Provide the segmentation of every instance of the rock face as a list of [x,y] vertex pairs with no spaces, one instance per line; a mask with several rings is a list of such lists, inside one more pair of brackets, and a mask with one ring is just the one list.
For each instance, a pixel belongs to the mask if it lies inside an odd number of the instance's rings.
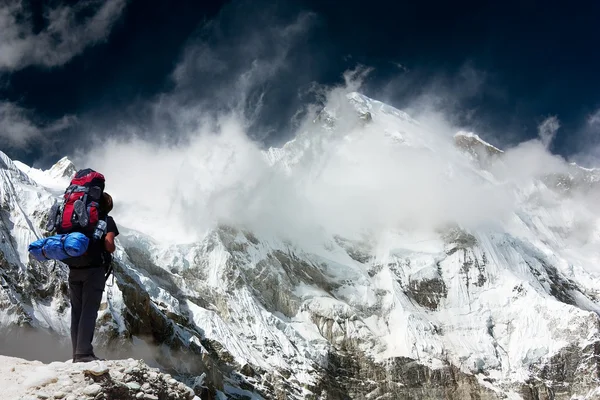
[[448,366],[432,370],[420,364],[415,360],[401,357],[390,359],[384,364],[375,364],[368,360],[354,354],[332,355],[327,373],[315,392],[329,399],[358,399],[362,398],[385,399],[474,399],[496,399],[503,398],[498,394],[483,387],[474,376],[463,373],[453,366]]
[[503,151],[484,141],[477,135],[467,132],[459,132],[454,137],[454,142],[457,147],[466,153],[476,161],[480,167],[485,168],[489,166],[491,160],[497,159],[503,152]]
[[[592,398],[599,395],[600,377],[599,232],[598,216],[576,200],[594,190],[594,170],[577,178],[592,185],[571,185],[567,191],[556,189],[565,186],[542,176],[516,193],[517,208],[505,224],[472,230],[445,218],[434,230],[423,232],[411,228],[410,222],[394,231],[368,235],[320,233],[299,242],[240,226],[220,224],[195,243],[164,246],[143,233],[122,227],[114,260],[114,280],[109,280],[97,320],[96,351],[107,358],[142,358],[179,381],[133,360],[104,363],[107,369],[79,371],[78,395],[99,398],[189,398],[191,388],[199,398],[332,399],[494,399],[498,398],[557,399]],[[42,235],[46,212],[58,190],[51,192],[28,176],[3,154],[0,162],[0,326],[5,340],[24,329],[56,335],[68,344],[69,308],[66,283],[68,271],[60,262],[37,262],[29,259],[26,245]],[[339,146],[358,138],[344,135],[338,125],[356,133],[366,131],[388,144],[435,154],[421,126],[404,113],[355,93],[349,96],[349,106],[358,111],[357,117],[341,123],[335,110],[323,110],[314,123],[323,125],[323,137]],[[460,150],[453,173],[473,174],[480,185],[498,185],[484,168],[504,153],[471,134],[454,138]],[[310,132],[280,148],[265,153],[266,164],[290,174],[310,161],[327,162],[318,153],[327,140],[312,145]],[[57,386],[61,377],[36,386],[27,393],[35,398],[68,398],[69,392]],[[61,180],[73,171],[65,160],[56,169]]]
[[[380,302],[371,308],[349,307],[338,300],[327,307],[293,294],[293,288],[303,284],[317,287],[325,293],[336,293],[343,284],[334,282],[327,269],[290,250],[268,252],[249,269],[245,261],[253,246],[261,247],[260,239],[230,227],[224,227],[192,251],[191,259],[206,260],[218,248],[230,257],[220,267],[226,293],[212,293],[203,271],[208,271],[210,266],[204,265],[196,271],[192,265],[183,279],[173,275],[170,279],[144,252],[125,250],[139,264],[117,265],[118,285],[128,306],[127,331],[135,335],[149,335],[158,343],[166,344],[175,349],[187,348],[181,337],[194,335],[200,345],[186,349],[191,360],[196,359],[194,374],[205,373],[206,396],[223,390],[223,380],[235,376],[241,387],[267,398],[285,397],[343,399],[349,398],[484,399],[503,398],[503,393],[516,392],[524,398],[543,398],[541,393],[553,393],[554,398],[567,398],[590,391],[598,382],[599,359],[595,353],[599,342],[595,341],[582,350],[576,346],[563,350],[546,362],[540,357],[529,366],[530,381],[510,383],[496,377],[502,366],[489,367],[483,359],[464,359],[463,363],[473,362],[472,366],[460,368],[452,362],[450,351],[443,349],[439,358],[445,361],[433,367],[427,367],[427,350],[423,349],[423,358],[391,357],[379,362],[369,353],[380,345],[365,321],[374,315],[387,313],[383,300],[387,294],[382,292]],[[294,369],[283,365],[275,372],[258,364],[238,362],[240,354],[232,354],[216,339],[208,339],[200,324],[194,323],[190,308],[182,306],[186,301],[215,311],[215,317],[247,329],[249,322],[242,311],[236,308],[237,298],[248,286],[255,305],[280,313],[288,318],[305,313],[322,339],[313,342],[313,346],[324,346],[322,355],[301,361],[302,338],[296,337],[294,352],[284,360],[291,365],[309,370],[317,379],[304,383],[297,380]],[[489,260],[475,236],[452,227],[443,234],[446,261],[440,259],[430,275],[405,276],[411,268],[410,262],[373,266],[367,275],[373,277],[392,270],[403,293],[423,312],[442,311],[447,305],[449,294],[447,259],[454,260],[456,278],[464,290],[478,292],[485,289],[495,279],[488,270]],[[532,275],[547,283],[547,294],[562,302],[571,289],[568,280],[551,266],[532,262],[529,268]],[[148,277],[177,297],[178,310],[157,302],[128,275],[138,268]],[[504,334],[492,317],[483,321],[482,332],[498,350],[498,359],[503,362],[500,353],[510,333]],[[276,347],[285,353],[280,344],[272,342],[263,348],[255,334],[242,333],[243,338],[253,343],[252,351],[277,357]],[[338,238],[349,258],[355,260],[360,252],[368,254],[368,246],[360,243],[351,244]],[[444,337],[449,326],[438,322],[427,328],[433,338]],[[598,318],[584,313],[586,334],[597,332]],[[514,302],[526,294],[527,288],[514,287]],[[576,371],[591,371],[591,376],[583,378]],[[191,297],[185,293],[205,293],[201,298]],[[165,357],[162,365],[177,364]],[[360,259],[367,261],[375,256],[370,255]],[[435,347],[437,338],[427,344]]]

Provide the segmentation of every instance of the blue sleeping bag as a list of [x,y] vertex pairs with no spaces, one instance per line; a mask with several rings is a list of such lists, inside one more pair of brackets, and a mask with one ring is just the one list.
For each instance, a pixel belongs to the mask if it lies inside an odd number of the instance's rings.
[[38,261],[43,261],[52,259],[57,260],[61,260],[72,257],[77,257],[83,255],[87,250],[89,243],[89,238],[83,234],[78,232],[74,232],[67,234],[61,234],[39,239],[29,245],[28,249],[31,255]]

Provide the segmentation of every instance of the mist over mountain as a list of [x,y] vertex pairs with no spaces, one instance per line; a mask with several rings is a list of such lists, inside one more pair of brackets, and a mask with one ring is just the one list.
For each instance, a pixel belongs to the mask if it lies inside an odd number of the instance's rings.
[[114,216],[120,229],[115,256],[115,284],[107,288],[98,319],[97,347],[111,358],[139,357],[187,382],[204,375],[195,393],[201,397],[241,395],[258,398],[514,398],[533,399],[551,393],[554,398],[594,398],[598,393],[600,222],[598,218],[599,170],[580,167],[548,152],[544,125],[538,138],[504,150],[488,143],[475,133],[460,131],[441,114],[428,110],[412,115],[352,90],[358,85],[351,74],[346,84],[324,93],[324,106],[306,116],[292,139],[280,147],[262,149],[245,135],[244,119],[233,113],[216,120],[208,119],[179,143],[159,144],[142,138],[109,141],[70,162],[67,158],[45,171],[2,157],[2,324],[7,350],[19,341],[10,334],[22,330],[67,341],[69,307],[65,287],[66,267],[58,262],[37,263],[28,257],[26,245],[40,236],[48,206],[61,192],[74,169],[89,166],[103,172],[115,201]]

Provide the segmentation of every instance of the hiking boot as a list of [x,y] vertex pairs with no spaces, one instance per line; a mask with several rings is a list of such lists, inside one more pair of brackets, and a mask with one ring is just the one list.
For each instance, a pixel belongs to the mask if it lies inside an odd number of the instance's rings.
[[81,227],[86,227],[88,224],[89,220],[85,204],[82,200],[79,199],[74,202],[73,207],[74,213],[76,214],[78,222]]
[[73,358],[73,363],[78,363],[80,362],[85,363],[95,361],[105,361],[105,359],[98,358],[98,357],[93,354],[89,355],[76,355],[74,359]]

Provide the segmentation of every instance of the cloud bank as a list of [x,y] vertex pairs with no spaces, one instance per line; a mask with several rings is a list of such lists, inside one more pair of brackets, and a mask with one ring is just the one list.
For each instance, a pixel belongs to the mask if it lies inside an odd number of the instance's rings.
[[[76,2],[72,5],[43,6],[43,27],[34,27],[32,11],[27,2],[20,0],[9,0],[0,3],[0,77],[30,66],[53,67],[64,65],[87,48],[106,39],[115,23],[123,12],[127,0],[111,0],[103,1],[89,0]],[[20,149],[26,151],[33,146],[47,147],[54,139],[52,134],[63,131],[73,126],[78,119],[70,114],[53,121],[39,121],[34,110],[21,107],[18,103],[0,99],[0,145],[6,148]]]
[[25,110],[10,102],[0,102],[0,138],[4,139],[11,145],[17,147],[25,147],[31,139],[38,138],[41,134],[41,130],[29,119],[27,110]]
[[492,162],[488,172],[480,170],[453,143],[453,133],[458,130],[443,114],[431,112],[431,106],[414,115],[418,122],[391,115],[396,111],[390,108],[374,113],[370,122],[366,122],[345,95],[350,91],[360,89],[360,74],[347,74],[347,84],[321,91],[324,103],[302,121],[292,135],[295,139],[284,146],[266,151],[248,137],[246,120],[233,110],[224,111],[218,118],[195,116],[201,123],[193,130],[177,133],[186,139],[175,143],[144,138],[114,139],[78,160],[102,171],[108,178],[107,189],[115,200],[115,216],[122,225],[147,233],[164,242],[183,243],[196,241],[220,223],[235,225],[268,235],[286,237],[295,241],[319,242],[335,234],[353,238],[380,233],[392,229],[438,229],[449,224],[458,224],[468,229],[503,227],[510,221],[523,199],[519,193],[544,175],[568,173],[568,165],[565,160],[549,153],[543,140],[536,139],[507,150],[499,160]]
[[0,144],[7,147],[24,149],[35,143],[42,145],[48,141],[51,134],[65,130],[74,125],[77,120],[74,116],[65,116],[57,120],[46,122],[35,122],[35,115],[33,111],[21,107],[12,102],[0,101]]
[[[63,65],[89,46],[102,41],[107,37],[112,27],[123,11],[126,0],[116,0],[98,1],[94,0],[80,1],[71,6],[58,6],[54,8],[46,7],[44,11],[45,26],[38,32],[34,32],[31,11],[25,6],[25,2],[20,0],[9,0],[0,4],[0,71],[12,71],[33,65],[51,67]],[[92,10],[91,16],[85,17],[82,16]]]
[[[109,140],[104,133],[88,129],[88,137],[98,136],[92,151],[85,149],[75,158],[77,166],[90,166],[103,172],[108,179],[107,188],[115,200],[114,214],[119,224],[148,233],[162,241],[179,243],[196,241],[218,223],[233,224],[261,232],[300,240],[334,233],[355,237],[367,232],[380,232],[387,229],[434,229],[451,222],[470,228],[504,225],[513,215],[520,200],[518,187],[531,187],[533,180],[549,173],[561,174],[568,171],[567,162],[547,151],[560,125],[556,116],[539,125],[539,138],[506,150],[501,162],[493,162],[487,172],[474,167],[454,146],[453,137],[465,115],[453,95],[476,97],[485,85],[486,74],[466,64],[455,80],[441,80],[418,92],[405,107],[419,123],[377,112],[368,124],[346,97],[349,91],[361,90],[370,73],[367,67],[347,73],[343,84],[329,88],[315,83],[301,89],[293,103],[297,109],[293,124],[262,126],[260,117],[271,112],[269,102],[281,100],[272,90],[273,82],[285,84],[285,78],[303,74],[297,60],[309,57],[302,40],[315,22],[315,15],[301,14],[295,18],[271,20],[268,12],[254,20],[242,12],[246,9],[232,4],[218,19],[206,25],[189,43],[172,74],[172,89],[143,104],[137,104],[132,120],[121,119]],[[294,138],[288,145],[268,151],[258,140],[274,128],[278,137]],[[384,90],[381,97],[384,101],[389,93]],[[226,31],[236,26],[235,35]],[[385,88],[401,89],[397,84]]]
[[544,146],[549,149],[551,144],[555,137],[560,127],[560,122],[556,116],[551,116],[544,120],[538,127],[538,135]]

